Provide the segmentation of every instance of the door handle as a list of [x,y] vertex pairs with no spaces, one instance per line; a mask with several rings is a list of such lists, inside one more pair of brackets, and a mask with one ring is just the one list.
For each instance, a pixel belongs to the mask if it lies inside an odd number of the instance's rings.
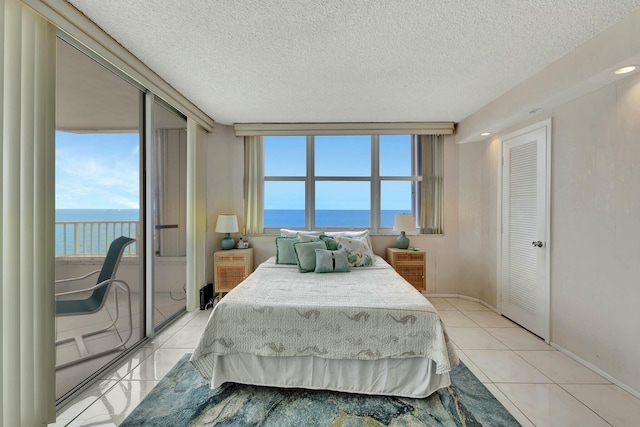
[[155,229],[159,230],[164,229],[171,229],[180,227],[177,225],[179,224],[168,224],[166,225],[155,225]]
[[540,248],[544,246],[543,242],[541,241],[533,241],[532,244],[535,248],[536,247]]

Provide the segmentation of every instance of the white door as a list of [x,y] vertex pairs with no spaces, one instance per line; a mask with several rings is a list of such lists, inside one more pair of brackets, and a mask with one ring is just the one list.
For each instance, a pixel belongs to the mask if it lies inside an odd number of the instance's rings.
[[501,249],[501,310],[504,315],[547,341],[549,337],[548,225],[548,207],[547,186],[548,176],[547,141],[550,134],[550,120],[506,137],[502,142],[502,205],[501,214],[502,226]]

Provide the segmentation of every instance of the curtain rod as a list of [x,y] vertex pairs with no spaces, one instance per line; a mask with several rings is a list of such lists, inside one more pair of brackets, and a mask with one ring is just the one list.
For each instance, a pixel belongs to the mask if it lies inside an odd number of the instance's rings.
[[432,135],[452,135],[455,130],[455,122],[359,122],[355,123],[337,122],[335,123],[238,123],[233,126],[237,136],[304,135],[346,135],[369,134],[409,134]]

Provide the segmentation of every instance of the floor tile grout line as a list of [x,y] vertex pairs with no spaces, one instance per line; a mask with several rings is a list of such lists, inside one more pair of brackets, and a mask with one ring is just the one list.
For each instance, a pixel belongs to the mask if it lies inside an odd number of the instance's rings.
[[[473,362],[476,367],[482,372],[487,379],[489,379],[491,384],[493,384],[522,415],[535,426],[535,424],[525,413],[522,408],[521,408],[504,393],[499,387],[496,382],[493,381],[475,362]],[[520,355],[518,355],[503,342],[496,337],[488,331],[487,331],[485,327],[481,327],[485,332],[489,334],[495,338],[500,342],[507,347],[507,350],[501,350],[504,351],[508,351],[515,354],[519,357],[524,360]],[[536,368],[532,366],[537,371],[541,373],[546,379],[548,377]],[[469,360],[473,361],[473,359],[463,352]],[[528,361],[524,361],[528,364],[531,365]],[[522,383],[525,384],[531,384],[529,383]],[[552,381],[551,379],[548,380]]]
[[[505,393],[500,389],[499,384],[506,384],[504,383],[498,383],[492,382],[491,384],[495,386],[498,391],[513,405],[519,412],[524,417],[535,427],[536,425],[516,403]],[[512,413],[511,415],[515,418],[515,417]],[[506,383],[509,384],[514,384],[512,383]],[[525,383],[528,384],[530,383]]]
[[584,402],[567,390],[560,384],[555,383],[555,385],[559,387],[561,389],[578,402],[578,403],[586,408],[592,413],[602,420],[607,424],[611,426],[613,425],[597,412],[591,408]]
[[[597,412],[589,407],[587,403],[582,401],[578,396],[576,396],[563,386],[563,384],[557,384],[558,386],[576,400],[581,404],[586,407],[592,412],[605,421],[608,425],[614,425]],[[567,385],[585,385],[583,384],[564,384]],[[594,385],[607,385],[605,384],[591,384]]]
[[[111,390],[123,381],[124,377],[118,379],[114,379],[115,383],[110,387],[96,399],[94,400],[81,411],[80,411],[76,417],[75,417],[68,423],[65,425],[67,426],[80,416],[83,413],[88,410],[94,404],[107,394],[107,392]],[[136,368],[145,360],[155,353],[159,348],[159,347],[153,350],[148,356],[144,358],[133,368],[126,373],[125,376],[129,374]],[[131,379],[126,381],[152,381],[150,380],[135,380]],[[121,414],[126,418],[127,414]]]
[[[549,379],[550,383],[511,382],[504,382],[496,383],[489,377],[485,374],[485,376],[491,380],[494,385],[500,389],[497,385],[498,384],[552,384],[560,388],[570,395],[574,399],[591,412],[608,424],[611,425],[610,423],[599,414],[593,410],[583,402],[563,387],[553,379],[548,376],[515,351],[509,348],[510,349],[506,350],[511,352],[522,360],[534,369],[542,374],[545,378]],[[513,403],[516,408],[528,419],[529,419],[525,414],[521,408],[505,395],[509,401]],[[486,332],[493,336],[505,345],[508,345],[500,340],[488,331],[483,327]],[[541,351],[550,351],[548,350],[538,350]],[[524,349],[519,351],[525,351]],[[483,373],[485,372],[481,370]]]
[[98,401],[103,397],[105,396],[105,394],[119,383],[119,380],[113,380],[115,381],[107,390],[100,394],[100,396],[93,400],[83,409],[67,423],[66,422],[65,426],[69,426],[71,423],[77,419],[94,404]]
[[488,331],[484,328],[483,329],[492,336],[497,339],[507,347],[509,351],[522,360],[528,365],[538,372],[550,381],[555,384],[555,381],[551,378],[550,378],[543,372],[523,357],[516,352],[516,351],[512,349],[505,343],[498,338],[493,335]]

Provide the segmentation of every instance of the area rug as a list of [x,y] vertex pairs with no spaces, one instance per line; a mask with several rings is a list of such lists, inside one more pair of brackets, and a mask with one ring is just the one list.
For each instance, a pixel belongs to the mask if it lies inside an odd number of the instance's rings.
[[462,362],[451,373],[452,385],[422,399],[352,394],[318,390],[291,389],[251,386],[230,383],[212,390],[192,366],[189,360],[190,355],[186,354],[143,400],[120,426],[242,426],[286,427],[317,426],[327,427],[386,426],[514,426],[520,425],[469,370]]

